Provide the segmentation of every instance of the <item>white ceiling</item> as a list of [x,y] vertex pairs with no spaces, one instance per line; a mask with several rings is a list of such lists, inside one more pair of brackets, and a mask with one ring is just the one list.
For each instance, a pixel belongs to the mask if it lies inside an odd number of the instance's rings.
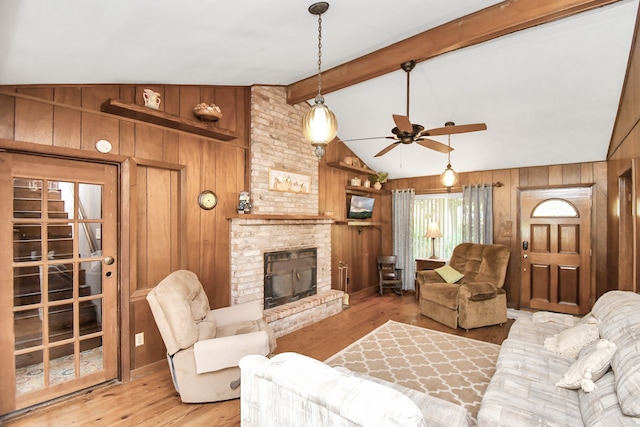
[[[291,84],[317,72],[317,18],[306,11],[309,5],[298,0],[201,1],[141,0],[113,0],[95,3],[84,0],[1,0],[0,5],[0,85],[31,84],[144,83],[215,85]],[[451,135],[451,162],[456,171],[467,171],[605,160],[625,75],[639,0],[623,0],[616,4],[529,29],[419,63],[411,74],[411,120],[428,128],[439,127],[449,120],[459,124],[487,122],[488,131]],[[499,2],[487,0],[406,0],[399,2],[375,0],[334,0],[323,17],[323,71],[345,62]],[[405,114],[406,76],[398,63],[398,71],[325,95],[326,102],[339,120],[339,137],[344,140],[391,135],[392,113]],[[389,171],[391,178],[439,174],[444,169],[447,156],[416,145],[400,146],[378,159],[372,156],[392,141],[383,138],[346,143],[372,169]],[[446,137],[432,137],[446,143]]]

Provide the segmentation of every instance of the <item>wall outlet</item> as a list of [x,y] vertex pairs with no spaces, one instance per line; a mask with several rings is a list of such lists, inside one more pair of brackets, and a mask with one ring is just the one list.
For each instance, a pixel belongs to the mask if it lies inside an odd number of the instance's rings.
[[135,335],[135,345],[136,347],[144,345],[144,333],[142,332]]

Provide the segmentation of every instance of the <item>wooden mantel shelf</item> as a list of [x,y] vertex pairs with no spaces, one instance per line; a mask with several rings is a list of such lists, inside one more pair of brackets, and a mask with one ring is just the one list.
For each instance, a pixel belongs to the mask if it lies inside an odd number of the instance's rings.
[[313,221],[324,220],[334,221],[336,219],[330,216],[300,215],[272,214],[238,214],[227,217],[227,219],[236,219],[259,220],[291,220],[298,221],[302,220],[304,221],[309,220]]
[[238,136],[237,132],[217,127],[211,127],[212,125],[205,122],[201,122],[194,119],[190,119],[155,110],[142,106],[115,99],[109,99],[101,105],[101,111],[124,117],[158,125],[207,137],[225,141],[236,139]]

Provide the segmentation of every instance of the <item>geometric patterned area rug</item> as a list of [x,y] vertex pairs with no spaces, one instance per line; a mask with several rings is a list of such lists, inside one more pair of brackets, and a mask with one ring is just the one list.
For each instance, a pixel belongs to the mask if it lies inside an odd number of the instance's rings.
[[482,397],[494,372],[500,347],[498,345],[431,330],[390,320],[370,333],[329,358],[324,362],[331,366],[342,366],[348,369],[421,391],[467,408],[476,420]]

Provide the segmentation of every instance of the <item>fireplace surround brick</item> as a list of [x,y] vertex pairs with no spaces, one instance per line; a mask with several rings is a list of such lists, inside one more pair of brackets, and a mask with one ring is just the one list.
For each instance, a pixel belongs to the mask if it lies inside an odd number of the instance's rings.
[[[311,146],[302,136],[300,125],[303,115],[309,108],[306,102],[292,106],[287,104],[285,88],[272,86],[253,86],[252,90],[251,115],[251,166],[250,191],[253,215],[240,215],[230,220],[231,261],[231,303],[235,304],[264,299],[264,253],[278,251],[317,248],[317,294],[264,311],[265,317],[278,337],[338,313],[342,310],[342,291],[331,290],[331,226],[334,220],[318,216],[318,161]],[[306,174],[312,178],[309,194],[273,191],[268,190],[268,177],[270,168]],[[272,219],[267,215],[290,215],[291,219]]]

